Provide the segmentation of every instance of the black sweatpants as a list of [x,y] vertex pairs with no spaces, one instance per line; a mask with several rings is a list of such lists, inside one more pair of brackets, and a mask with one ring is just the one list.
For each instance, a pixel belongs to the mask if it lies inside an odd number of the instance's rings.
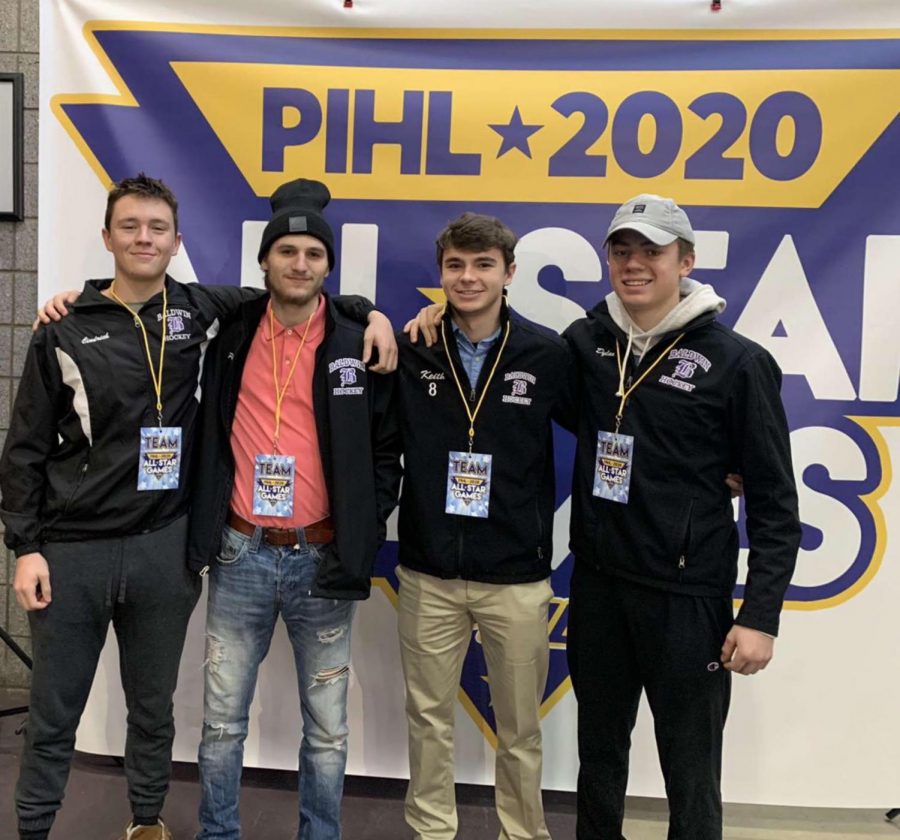
[[697,597],[667,592],[604,574],[576,562],[570,590],[567,652],[573,686],[578,703],[578,745],[580,764],[577,795],[577,840],[621,840],[631,737],[642,689],[646,692],[653,716],[656,741],[670,809],[668,840],[722,840],[721,774],[722,737],[730,696],[730,673],[719,665],[721,646],[733,622],[732,599]]
[[38,830],[50,828],[62,801],[79,723],[111,621],[116,632],[120,655],[120,672],[128,711],[124,766],[134,816],[152,816],[160,812],[169,785],[174,727],[172,698],[189,618],[200,594],[200,578],[187,569],[185,558],[187,516],[165,527],[147,534],[74,543],[46,543],[42,549],[49,566],[52,600],[47,608],[29,613],[34,665],[25,745],[16,792],[16,806],[20,829]]

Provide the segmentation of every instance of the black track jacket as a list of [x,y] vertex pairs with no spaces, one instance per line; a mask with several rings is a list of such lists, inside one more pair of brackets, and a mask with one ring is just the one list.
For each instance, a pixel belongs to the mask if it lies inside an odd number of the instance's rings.
[[801,534],[786,418],[780,396],[781,372],[768,351],[718,322],[710,312],[670,335],[661,337],[636,368],[629,359],[627,373],[633,381],[652,365],[681,331],[686,334],[628,398],[620,433],[634,436],[634,453],[629,502],[622,504],[592,496],[598,430],[614,431],[614,417],[619,405],[616,339],[624,352],[626,339],[603,302],[565,331],[579,367],[580,409],[573,495],[571,547],[576,560],[615,575],[670,591],[703,596],[731,596],[737,578],[738,536],[725,475],[733,471],[743,475],[747,526],[750,547],[748,581],[737,623],[776,635],[783,598],[794,568]]
[[[376,551],[385,539],[387,518],[396,504],[401,474],[399,436],[391,405],[395,377],[359,371],[356,386],[362,388],[362,394],[341,393],[341,359],[361,359],[364,326],[339,313],[332,299],[327,297],[325,337],[316,352],[313,392],[316,427],[336,539],[324,549],[312,595],[348,600],[368,598]],[[240,384],[249,349],[270,297],[266,295],[243,305],[239,318],[225,327],[207,361],[203,382],[205,394],[200,423],[201,437],[195,474],[195,496],[192,504],[188,563],[196,572],[211,564],[217,555],[233,489],[234,461],[230,440]]]
[[[39,550],[43,542],[75,541],[146,533],[161,528],[186,512],[190,496],[189,465],[194,439],[193,430],[199,404],[199,375],[208,343],[218,333],[221,318],[232,312],[250,292],[235,287],[182,284],[167,276],[168,334],[163,375],[163,425],[182,427],[182,463],[178,490],[137,491],[140,426],[158,426],[155,392],[151,383],[143,337],[128,310],[100,293],[112,280],[89,281],[67,317],[39,328],[29,347],[0,467],[5,543],[19,556]],[[148,334],[154,365],[158,365],[163,301],[160,292],[138,310]]]
[[[492,583],[525,583],[546,579],[551,572],[552,523],[555,506],[555,480],[551,418],[572,428],[572,366],[566,345],[558,335],[523,320],[503,307],[503,319],[510,322],[510,336],[475,423],[474,451],[492,455],[492,481],[488,517],[483,519],[445,513],[449,451],[467,451],[469,423],[441,341],[427,349],[423,341],[412,345],[407,336],[399,335],[398,401],[404,453],[405,470],[399,517],[399,561],[410,569],[447,579],[455,578]],[[485,359],[475,391],[479,397],[502,345],[502,332]],[[465,392],[471,390],[457,350],[456,340],[447,324],[447,342]]]

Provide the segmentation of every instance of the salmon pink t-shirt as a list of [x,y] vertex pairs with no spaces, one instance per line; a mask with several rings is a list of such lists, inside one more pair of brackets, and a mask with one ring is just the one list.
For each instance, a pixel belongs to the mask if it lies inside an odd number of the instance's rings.
[[[314,415],[312,388],[316,350],[323,340],[325,327],[325,299],[321,295],[318,306],[312,317],[305,342],[306,322],[287,328],[274,319],[274,336],[270,334],[271,301],[257,327],[244,368],[232,429],[231,444],[235,462],[235,478],[230,507],[242,518],[257,525],[283,528],[304,527],[327,517],[330,511]],[[274,339],[279,383],[282,388],[289,377],[295,354],[303,341],[303,347],[282,403],[278,454],[295,456],[295,475],[293,515],[289,517],[258,516],[253,514],[253,494],[256,455],[274,455],[273,440],[275,425],[276,389],[273,374],[272,343]]]

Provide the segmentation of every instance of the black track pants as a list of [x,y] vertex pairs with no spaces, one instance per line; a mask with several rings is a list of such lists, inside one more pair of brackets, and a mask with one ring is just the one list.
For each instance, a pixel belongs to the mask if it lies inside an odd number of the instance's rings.
[[732,599],[683,595],[639,585],[577,565],[571,583],[568,634],[568,659],[578,706],[578,743],[580,764],[577,799],[577,840],[621,840],[631,735],[642,690],[646,691],[654,721],[655,735],[670,808],[669,840],[720,840],[722,836],[721,777],[722,736],[730,697],[730,673],[719,666],[721,646],[733,622]]
[[123,538],[47,544],[42,548],[50,570],[52,602],[46,609],[30,613],[34,664],[26,738],[16,792],[16,805],[20,829],[38,830],[49,828],[61,803],[75,743],[75,733],[92,684],[99,658],[112,620],[119,646],[121,676],[128,711],[125,750],[125,769],[133,812],[137,817],[159,814],[168,788],[174,732],[172,701],[188,620],[200,593],[200,578],[188,570],[185,561],[186,517],[156,531]]

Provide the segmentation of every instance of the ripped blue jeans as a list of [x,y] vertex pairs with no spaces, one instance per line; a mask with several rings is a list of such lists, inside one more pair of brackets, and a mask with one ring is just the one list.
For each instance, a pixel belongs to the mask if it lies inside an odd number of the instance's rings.
[[271,546],[261,541],[261,529],[249,537],[225,527],[219,558],[210,570],[203,728],[199,754],[201,793],[199,840],[236,840],[240,839],[239,795],[244,744],[259,665],[266,656],[279,613],[284,620],[294,652],[303,726],[299,755],[299,840],[340,840],[340,809],[346,760],[348,726],[346,712],[350,655],[350,632],[355,602],[311,597],[310,592],[319,558],[317,547],[306,543],[302,529],[298,529],[298,546]]

